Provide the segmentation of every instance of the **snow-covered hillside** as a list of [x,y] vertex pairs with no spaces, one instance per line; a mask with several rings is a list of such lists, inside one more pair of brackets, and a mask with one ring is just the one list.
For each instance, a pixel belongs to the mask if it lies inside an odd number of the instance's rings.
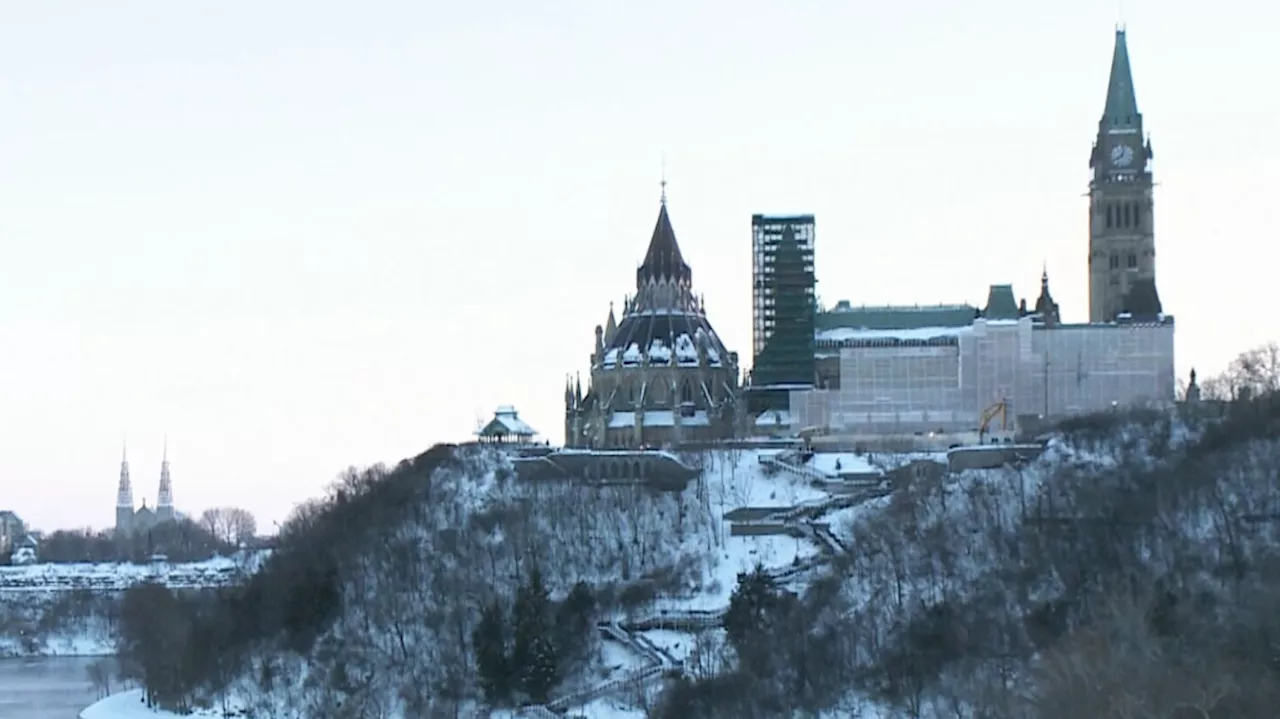
[[[1243,708],[1269,706],[1263,698],[1280,696],[1280,682],[1266,667],[1280,649],[1280,624],[1269,609],[1280,597],[1274,567],[1280,567],[1280,451],[1274,405],[1243,411],[1224,425],[1147,412],[1086,419],[1051,440],[1043,456],[1030,463],[899,482],[892,494],[832,514],[837,535],[850,550],[805,595],[795,615],[774,618],[762,625],[760,645],[767,654],[747,668],[734,659],[687,695],[715,693],[721,711],[731,711],[737,701],[761,707],[781,697],[787,706],[843,716],[1018,716],[1049,717],[1102,716],[1124,702],[1145,703],[1155,716],[1173,716],[1174,707],[1220,707],[1204,716],[1261,716]],[[667,707],[663,716],[705,716],[688,703]]]
[[[325,718],[336,702],[395,718],[435,710],[475,709],[479,692],[471,637],[482,607],[509,599],[534,564],[542,568],[556,597],[580,580],[598,588],[600,632],[590,658],[554,689],[547,708],[593,716],[703,717],[698,692],[710,693],[723,711],[780,701],[818,716],[865,717],[994,715],[1057,687],[1042,678],[1043,664],[1075,640],[1077,628],[1102,621],[1121,598],[1133,604],[1192,593],[1219,608],[1263,590],[1244,568],[1280,565],[1274,470],[1280,463],[1280,441],[1232,430],[1210,431],[1165,417],[1146,417],[1075,429],[1053,439],[1040,459],[998,469],[895,477],[893,484],[864,480],[827,495],[828,474],[899,465],[904,458],[818,455],[800,467],[778,462],[777,451],[728,450],[687,457],[702,473],[682,494],[634,487],[518,482],[505,456],[492,450],[463,449],[417,484],[422,497],[395,522],[360,528],[357,552],[341,562],[342,609],[316,644],[300,653],[265,644],[219,696],[286,716]],[[721,617],[738,575],[760,563],[779,584],[800,594],[785,615],[762,620],[746,658],[727,641]],[[334,678],[358,669],[368,683],[355,695]],[[682,685],[662,680],[677,673],[688,677]],[[824,539],[819,525],[830,522],[832,539]]]
[[[211,701],[230,693],[236,703],[311,719],[322,717],[337,702],[356,702],[388,717],[419,713],[428,707],[471,706],[479,695],[470,640],[481,609],[494,601],[508,601],[535,564],[556,598],[578,581],[594,586],[600,622],[622,622],[660,616],[698,625],[717,622],[739,575],[761,564],[787,576],[808,568],[827,548],[800,529],[830,495],[813,487],[804,472],[777,471],[761,464],[762,452],[743,450],[710,451],[688,459],[701,467],[701,476],[682,493],[656,491],[640,486],[587,486],[572,482],[520,482],[507,455],[498,450],[470,447],[452,450],[449,461],[425,475],[415,475],[407,463],[384,482],[400,482],[412,500],[396,499],[394,508],[359,510],[379,520],[349,523],[337,555],[341,609],[314,644],[300,652],[275,644],[260,645],[224,691],[212,686],[203,693]],[[673,659],[619,627],[621,639],[596,639],[595,659],[577,667],[552,694],[561,709],[590,704],[602,685],[600,671],[617,662],[619,650],[641,657],[643,664],[605,682],[623,686],[633,673],[644,687],[677,666]],[[780,512],[800,504],[810,508],[807,514],[774,522],[785,535],[734,536],[723,514],[746,506]],[[371,682],[354,697],[324,678],[334,671],[353,672],[359,666]]]

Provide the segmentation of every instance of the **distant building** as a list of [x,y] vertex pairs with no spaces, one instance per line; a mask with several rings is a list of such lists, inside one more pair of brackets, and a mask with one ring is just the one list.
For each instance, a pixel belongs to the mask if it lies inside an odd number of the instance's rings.
[[767,410],[786,409],[788,391],[813,386],[815,377],[814,339],[816,302],[815,289],[815,221],[813,215],[787,216],[753,215],[752,222],[753,363],[747,397],[750,412],[756,416]]
[[169,463],[167,459],[167,441],[162,460],[157,501],[154,508],[148,508],[144,499],[141,508],[135,508],[126,449],[122,454],[121,468],[117,494],[115,530],[118,537],[124,537],[148,532],[157,526],[177,521],[174,509]]
[[636,272],[636,293],[624,301],[622,319],[618,323],[611,306],[605,325],[595,327],[595,347],[590,357],[590,378],[585,391],[576,378],[565,381],[565,442],[568,447],[607,448],[632,448],[731,438],[740,419],[738,354],[728,351],[709,322],[702,298],[693,292],[691,268],[684,260],[670,220],[664,190],[658,216],[644,260]]
[[492,444],[532,444],[537,433],[531,426],[519,417],[515,408],[506,404],[496,410],[493,418],[476,432],[479,443]]
[[0,556],[8,556],[28,534],[24,523],[15,512],[7,510],[0,510]]

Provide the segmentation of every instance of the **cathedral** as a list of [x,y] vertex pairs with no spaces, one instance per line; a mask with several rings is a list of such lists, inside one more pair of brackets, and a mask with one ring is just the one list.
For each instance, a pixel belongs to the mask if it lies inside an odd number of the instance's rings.
[[117,495],[115,530],[118,537],[126,537],[131,535],[145,533],[160,525],[174,522],[176,518],[174,509],[169,465],[166,446],[162,459],[157,501],[154,509],[148,508],[144,499],[141,507],[135,509],[127,456],[127,451],[123,453]]
[[656,224],[643,262],[637,270],[635,294],[624,300],[621,322],[617,320],[611,304],[605,325],[596,325],[594,350],[590,356],[590,376],[585,391],[578,379],[567,380],[565,390],[565,434],[567,447],[594,448],[641,448],[731,438],[742,419],[738,354],[727,350],[709,322],[702,298],[693,292],[691,267],[684,261],[669,215],[664,187]]

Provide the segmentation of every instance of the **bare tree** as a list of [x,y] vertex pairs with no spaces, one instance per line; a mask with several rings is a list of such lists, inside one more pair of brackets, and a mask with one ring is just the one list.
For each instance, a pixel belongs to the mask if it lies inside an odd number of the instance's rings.
[[256,535],[257,529],[256,520],[252,514],[245,509],[233,507],[209,508],[202,513],[199,524],[219,541],[225,544],[237,545],[251,541]]

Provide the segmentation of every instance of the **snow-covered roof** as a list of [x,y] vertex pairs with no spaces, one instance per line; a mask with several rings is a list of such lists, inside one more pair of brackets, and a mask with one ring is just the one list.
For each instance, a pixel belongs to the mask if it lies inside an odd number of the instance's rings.
[[815,340],[820,343],[834,343],[879,340],[922,341],[952,339],[972,333],[976,324],[982,322],[988,327],[1008,327],[1018,325],[1019,321],[1015,319],[1005,320],[980,319],[969,325],[955,326],[919,327],[895,329],[874,329],[843,327],[821,330],[815,333]]
[[525,437],[531,437],[538,434],[529,424],[520,419],[514,407],[507,405],[499,407],[495,412],[494,418],[475,434],[482,436],[515,435]]

